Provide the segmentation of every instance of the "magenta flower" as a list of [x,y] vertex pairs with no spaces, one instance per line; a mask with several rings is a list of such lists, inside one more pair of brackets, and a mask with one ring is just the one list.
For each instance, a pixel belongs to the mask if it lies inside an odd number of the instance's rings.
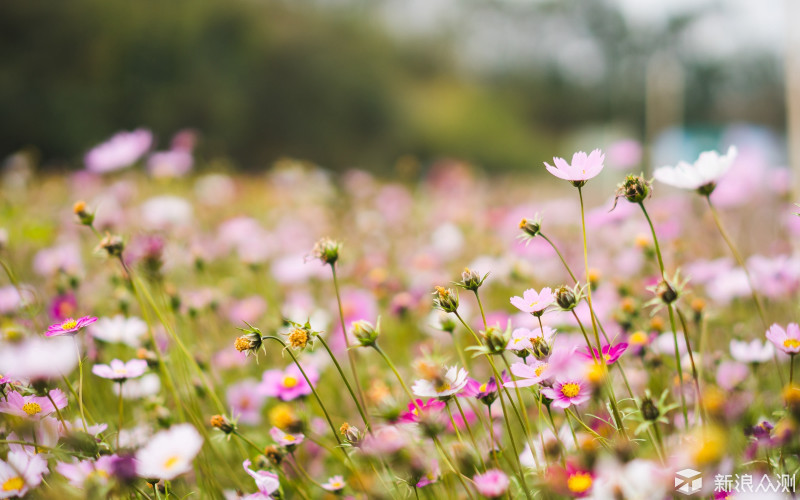
[[87,170],[100,174],[122,169],[133,164],[150,149],[153,139],[152,133],[145,129],[138,129],[130,132],[124,131],[118,133],[107,141],[95,147],[87,153],[84,159]]
[[243,467],[248,475],[250,475],[254,480],[259,491],[263,496],[263,498],[271,498],[270,496],[280,488],[280,481],[277,475],[271,472],[262,470],[256,471],[250,469],[251,461],[248,459],[243,462]]
[[779,349],[788,354],[794,355],[800,352],[800,326],[796,323],[790,323],[785,329],[774,323],[766,333],[766,337]]
[[[491,376],[488,381],[482,384],[474,379],[470,379],[466,387],[459,396],[464,397],[474,397],[485,404],[489,405],[496,400],[498,387],[495,377]],[[503,382],[509,382],[511,379],[504,370],[501,375],[501,377]]]
[[[53,389],[49,393],[50,398],[43,396],[24,396],[15,391],[9,392],[5,401],[0,401],[0,413],[5,413],[18,416],[25,418],[39,420],[55,412],[56,408],[61,409],[67,405],[67,398],[61,390],[57,389]],[[51,397],[53,402],[49,401]]]
[[554,302],[555,297],[552,293],[551,288],[545,287],[539,292],[533,289],[524,290],[523,297],[515,296],[510,299],[510,303],[522,311],[538,316],[542,315],[547,307]]
[[140,359],[133,359],[127,362],[124,362],[118,359],[113,359],[109,365],[97,364],[92,367],[92,371],[95,375],[121,383],[128,379],[136,378],[144,374],[147,370],[147,361]]
[[[305,379],[296,364],[291,364],[284,371],[275,369],[263,372],[262,382],[260,386],[261,393],[270,397],[277,397],[284,401],[289,401],[302,396],[306,396],[312,394],[312,388]],[[313,367],[309,366],[304,368],[312,384],[316,384],[319,379],[319,374]]]
[[54,297],[50,305],[50,315],[56,320],[63,321],[69,318],[77,310],[77,302],[73,293],[67,293],[65,294],[61,294]]
[[400,421],[411,423],[419,422],[420,413],[417,409],[417,405],[423,413],[432,411],[435,412],[440,412],[447,404],[434,398],[432,398],[425,402],[420,399],[416,399],[416,407],[413,401],[408,404],[408,411],[400,415]]
[[279,445],[288,447],[292,446],[296,446],[302,443],[304,439],[304,434],[291,434],[287,433],[276,427],[272,427],[270,430],[270,435],[275,442]]
[[541,388],[541,394],[552,400],[552,405],[558,408],[567,408],[573,405],[577,406],[589,400],[591,389],[585,381],[577,379],[569,379],[567,380],[556,380],[552,388]]
[[259,383],[252,379],[245,379],[240,382],[230,385],[227,391],[227,400],[228,404],[232,409],[232,416],[240,423],[252,425],[260,424],[262,419],[261,412],[264,402],[266,396],[259,390]]
[[102,484],[106,483],[113,473],[112,466],[117,457],[116,455],[104,455],[94,461],[90,460],[86,460],[69,462],[59,462],[55,468],[57,472],[65,477],[74,488],[83,489],[85,482],[90,479],[99,480]]
[[338,475],[329,478],[327,482],[321,484],[322,488],[328,491],[334,492],[342,490],[346,485],[346,484],[342,476]]
[[585,182],[599,174],[603,170],[605,156],[599,149],[595,149],[587,156],[586,152],[579,151],[574,154],[572,160],[572,164],[568,164],[563,158],[553,157],[555,167],[545,162],[546,169],[553,175],[559,178],[570,181],[577,187],[582,186]]
[[505,494],[509,486],[509,480],[506,474],[500,470],[496,469],[488,469],[485,473],[475,475],[473,479],[475,487],[480,494],[489,498],[497,498]]
[[74,335],[81,329],[97,321],[98,317],[86,316],[77,320],[69,318],[60,323],[54,324],[49,327],[46,333],[47,338],[48,337],[67,335]]
[[629,345],[628,343],[620,343],[613,346],[609,344],[602,346],[602,356],[599,355],[596,348],[592,348],[591,354],[586,346],[583,350],[576,353],[589,360],[592,360],[596,358],[600,358],[604,359],[607,365],[615,363],[624,352],[625,352]]

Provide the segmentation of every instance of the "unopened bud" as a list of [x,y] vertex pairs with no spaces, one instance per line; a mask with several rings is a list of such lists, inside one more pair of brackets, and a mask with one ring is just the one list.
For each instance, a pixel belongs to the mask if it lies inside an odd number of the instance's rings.
[[532,219],[522,218],[519,224],[519,228],[523,231],[524,234],[532,238],[540,234],[541,226],[541,222],[538,218]]
[[678,293],[666,280],[662,280],[659,284],[656,289],[656,293],[666,305],[675,302],[678,297]]
[[562,309],[567,311],[571,310],[575,308],[577,304],[577,298],[575,292],[571,289],[565,286],[562,286],[556,290],[555,294],[556,302]]
[[120,236],[107,233],[105,237],[99,242],[98,249],[105,250],[110,257],[121,257],[123,251],[125,246],[123,240]]
[[505,331],[495,326],[490,326],[484,333],[484,337],[486,342],[486,346],[490,354],[499,354],[505,351],[510,339],[511,331],[507,329]]
[[338,242],[329,238],[321,238],[315,245],[312,251],[312,255],[324,263],[332,265],[338,260],[341,243]]
[[648,397],[643,400],[641,406],[641,410],[643,415],[646,420],[653,421],[657,420],[660,416],[660,412],[651,398]]
[[226,417],[222,415],[215,415],[210,418],[210,424],[212,427],[220,430],[226,434],[232,433],[235,429],[233,423]]
[[482,284],[485,279],[485,277],[482,279],[480,275],[476,271],[465,268],[462,274],[462,281],[457,284],[467,290],[473,291],[477,291]]
[[458,296],[452,289],[436,286],[433,294],[434,296],[434,304],[443,311],[449,313],[453,313],[457,311],[459,304]]

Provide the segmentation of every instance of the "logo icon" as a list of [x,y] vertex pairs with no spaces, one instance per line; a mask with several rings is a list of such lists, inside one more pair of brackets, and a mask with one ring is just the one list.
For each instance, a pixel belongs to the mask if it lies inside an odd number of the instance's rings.
[[676,491],[680,492],[686,495],[691,495],[701,490],[702,488],[702,481],[701,472],[688,468],[676,472],[675,481],[675,485]]

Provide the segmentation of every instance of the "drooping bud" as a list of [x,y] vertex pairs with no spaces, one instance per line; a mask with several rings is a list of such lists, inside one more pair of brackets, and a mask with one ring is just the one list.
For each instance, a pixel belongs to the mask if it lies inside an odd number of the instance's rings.
[[529,238],[533,238],[540,234],[541,228],[541,219],[537,216],[532,219],[522,218],[519,224],[519,228],[523,231],[524,235]]
[[122,237],[117,235],[112,235],[106,232],[106,236],[99,242],[98,249],[106,251],[109,256],[117,258],[121,256],[125,246]]
[[305,329],[301,328],[295,328],[288,334],[288,341],[290,346],[295,349],[304,349],[308,343],[309,337],[308,333]]
[[318,240],[312,251],[313,256],[326,264],[333,265],[338,260],[341,243],[329,238],[323,238]]
[[354,321],[351,325],[352,333],[363,347],[370,347],[375,345],[380,332],[379,330],[380,324],[378,320],[378,327],[374,326],[369,322],[365,320]]
[[210,421],[210,425],[214,428],[218,429],[227,435],[232,433],[235,429],[234,425],[228,418],[223,415],[218,415],[211,416]]
[[443,311],[449,313],[453,313],[457,311],[459,304],[459,299],[457,294],[451,289],[437,286],[433,292],[434,298],[434,305]]
[[86,202],[81,200],[75,203],[73,207],[73,211],[77,217],[80,224],[91,227],[94,221],[95,215],[87,210],[87,206]]
[[666,304],[670,304],[676,301],[678,297],[678,292],[673,288],[671,284],[665,280],[662,280],[658,285],[656,289],[656,295]]
[[263,343],[260,330],[253,328],[250,330],[245,330],[245,334],[240,336],[235,341],[234,346],[238,352],[245,352],[246,356],[257,355],[258,350],[262,347]]

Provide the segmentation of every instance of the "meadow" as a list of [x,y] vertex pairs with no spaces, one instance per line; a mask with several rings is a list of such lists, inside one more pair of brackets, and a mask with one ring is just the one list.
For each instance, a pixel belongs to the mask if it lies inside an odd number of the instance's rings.
[[149,130],[120,133],[90,149],[77,171],[38,173],[20,156],[9,161],[4,171],[0,215],[0,327],[0,498],[395,498],[660,499],[690,493],[705,498],[792,498],[799,464],[800,391],[793,361],[800,348],[797,306],[800,262],[794,252],[800,221],[789,193],[789,170],[769,163],[757,148],[733,145],[667,166],[626,162],[606,147],[561,158],[530,158],[530,173],[494,178],[453,159],[419,169],[409,158],[393,180],[355,169],[335,174],[303,160],[282,159],[262,174],[232,173],[217,165],[195,165],[192,133],[177,134],[169,150],[154,152]]

